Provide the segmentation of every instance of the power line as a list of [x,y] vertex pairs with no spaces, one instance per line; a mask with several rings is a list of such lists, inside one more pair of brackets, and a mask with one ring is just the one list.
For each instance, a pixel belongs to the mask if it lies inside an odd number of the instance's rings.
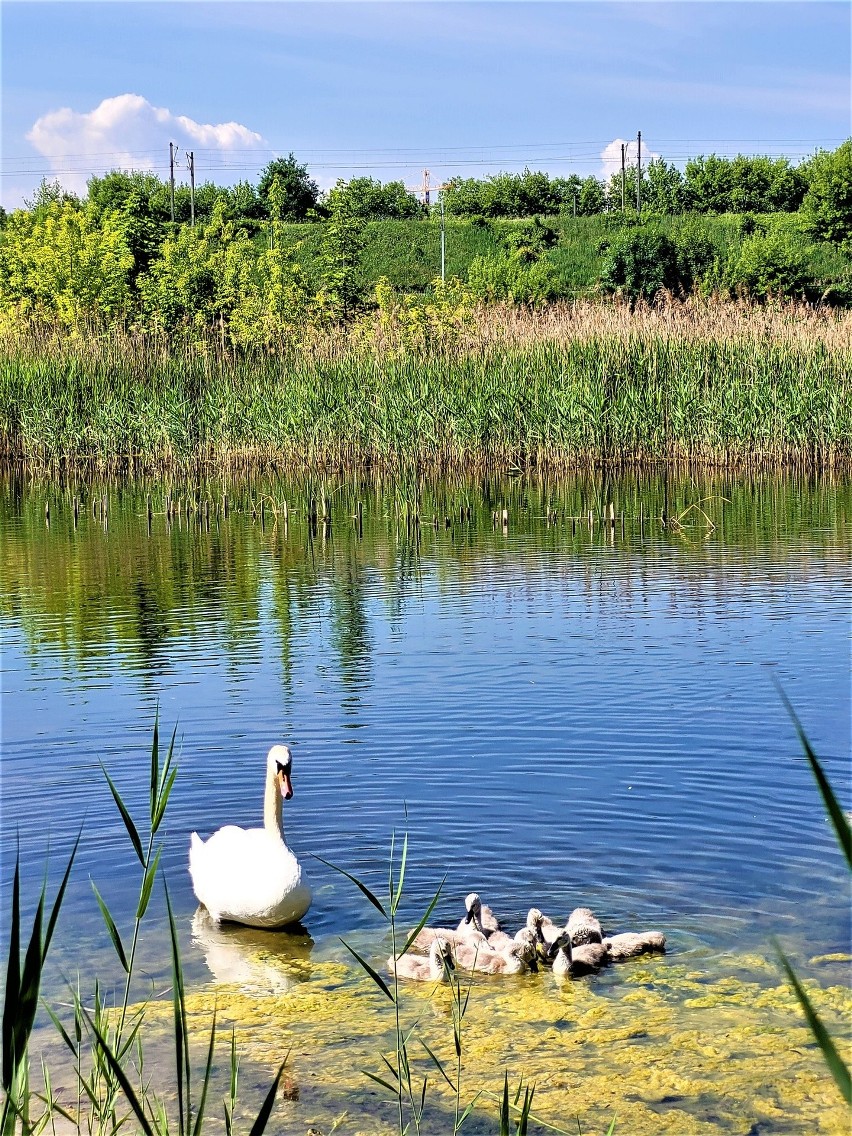
[[[491,152],[519,150],[565,149],[571,147],[595,147],[612,145],[613,139],[598,140],[499,144],[471,144],[463,146],[419,147],[340,148],[300,149],[300,156],[312,155],[355,154],[367,156],[402,154],[410,153],[419,159],[424,155],[447,153],[460,154],[485,151]],[[758,138],[723,139],[655,138],[654,145],[685,143],[693,148],[697,145],[735,145],[747,143],[765,146],[774,145],[813,147],[822,144],[839,144],[846,139],[839,136],[821,138],[774,139]],[[139,157],[160,153],[160,147],[137,151],[118,150],[94,152],[6,156],[3,162],[46,160],[89,160],[94,158]],[[271,147],[234,147],[224,151],[218,148],[206,148],[194,147],[195,155],[216,154],[248,154],[281,156],[292,151]]]

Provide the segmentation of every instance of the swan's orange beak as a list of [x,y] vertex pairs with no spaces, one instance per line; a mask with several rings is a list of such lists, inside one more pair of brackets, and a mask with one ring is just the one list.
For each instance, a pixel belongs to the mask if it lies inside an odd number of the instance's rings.
[[277,780],[282,797],[286,800],[293,798],[293,788],[289,773],[280,767],[277,774]]

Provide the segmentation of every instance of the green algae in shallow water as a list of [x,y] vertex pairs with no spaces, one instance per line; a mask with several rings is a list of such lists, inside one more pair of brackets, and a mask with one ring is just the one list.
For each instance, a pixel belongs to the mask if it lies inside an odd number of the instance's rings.
[[[759,1123],[761,1133],[847,1133],[849,1117],[801,1018],[794,996],[765,960],[756,956],[729,960],[737,973],[709,974],[664,960],[637,961],[614,969],[598,980],[560,983],[551,975],[476,980],[463,1028],[465,1100],[479,1090],[499,1094],[505,1068],[513,1084],[522,1075],[536,1084],[535,1113],[569,1130],[604,1131],[615,1113],[620,1131],[636,1136],[744,1133]],[[364,979],[337,963],[313,964],[310,979],[282,995],[259,996],[232,985],[195,992],[187,998],[193,1024],[201,1031],[208,1025],[215,1002],[221,1023],[235,1024],[243,1057],[272,1071],[289,1048],[294,1101],[283,1102],[280,1132],[289,1116],[294,1132],[348,1109],[344,1132],[395,1132],[394,1116],[362,1072],[380,1069],[382,1051],[392,1057],[394,1046],[391,1005]],[[404,985],[404,1026],[418,1022],[421,1036],[452,1067],[451,994],[446,987]],[[852,992],[841,986],[824,989],[810,983],[808,992],[835,1033],[852,1012]],[[449,1091],[434,1070],[428,1097],[435,1109],[426,1132],[446,1131],[451,1108]],[[493,1132],[497,1105],[482,1097],[468,1131]],[[150,1016],[167,1022],[171,1007],[157,1004]],[[424,1059],[420,1075],[431,1071]]]

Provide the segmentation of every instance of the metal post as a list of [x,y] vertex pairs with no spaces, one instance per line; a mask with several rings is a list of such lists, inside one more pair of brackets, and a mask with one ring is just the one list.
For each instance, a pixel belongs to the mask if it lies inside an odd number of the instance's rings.
[[439,195],[440,207],[441,233],[441,275],[442,283],[445,279],[445,250],[446,246],[445,229],[445,214],[444,207],[443,192],[441,191]]
[[641,130],[637,134],[637,184],[636,191],[637,215],[641,215]]
[[194,152],[190,151],[189,156],[190,188],[191,227],[195,227],[195,181],[194,158]]
[[174,177],[174,165],[175,149],[174,145],[171,141],[169,144],[170,156],[170,210],[171,222],[174,223],[175,219],[175,200]]
[[621,210],[623,215],[625,211],[625,202],[626,154],[626,144],[622,142],[621,147]]

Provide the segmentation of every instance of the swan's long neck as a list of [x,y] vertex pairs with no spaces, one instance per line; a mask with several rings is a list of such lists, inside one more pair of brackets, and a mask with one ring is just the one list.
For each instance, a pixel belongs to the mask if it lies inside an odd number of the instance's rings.
[[284,834],[282,814],[282,798],[276,776],[270,771],[267,776],[264,800],[264,828],[271,835],[277,837],[284,843]]

